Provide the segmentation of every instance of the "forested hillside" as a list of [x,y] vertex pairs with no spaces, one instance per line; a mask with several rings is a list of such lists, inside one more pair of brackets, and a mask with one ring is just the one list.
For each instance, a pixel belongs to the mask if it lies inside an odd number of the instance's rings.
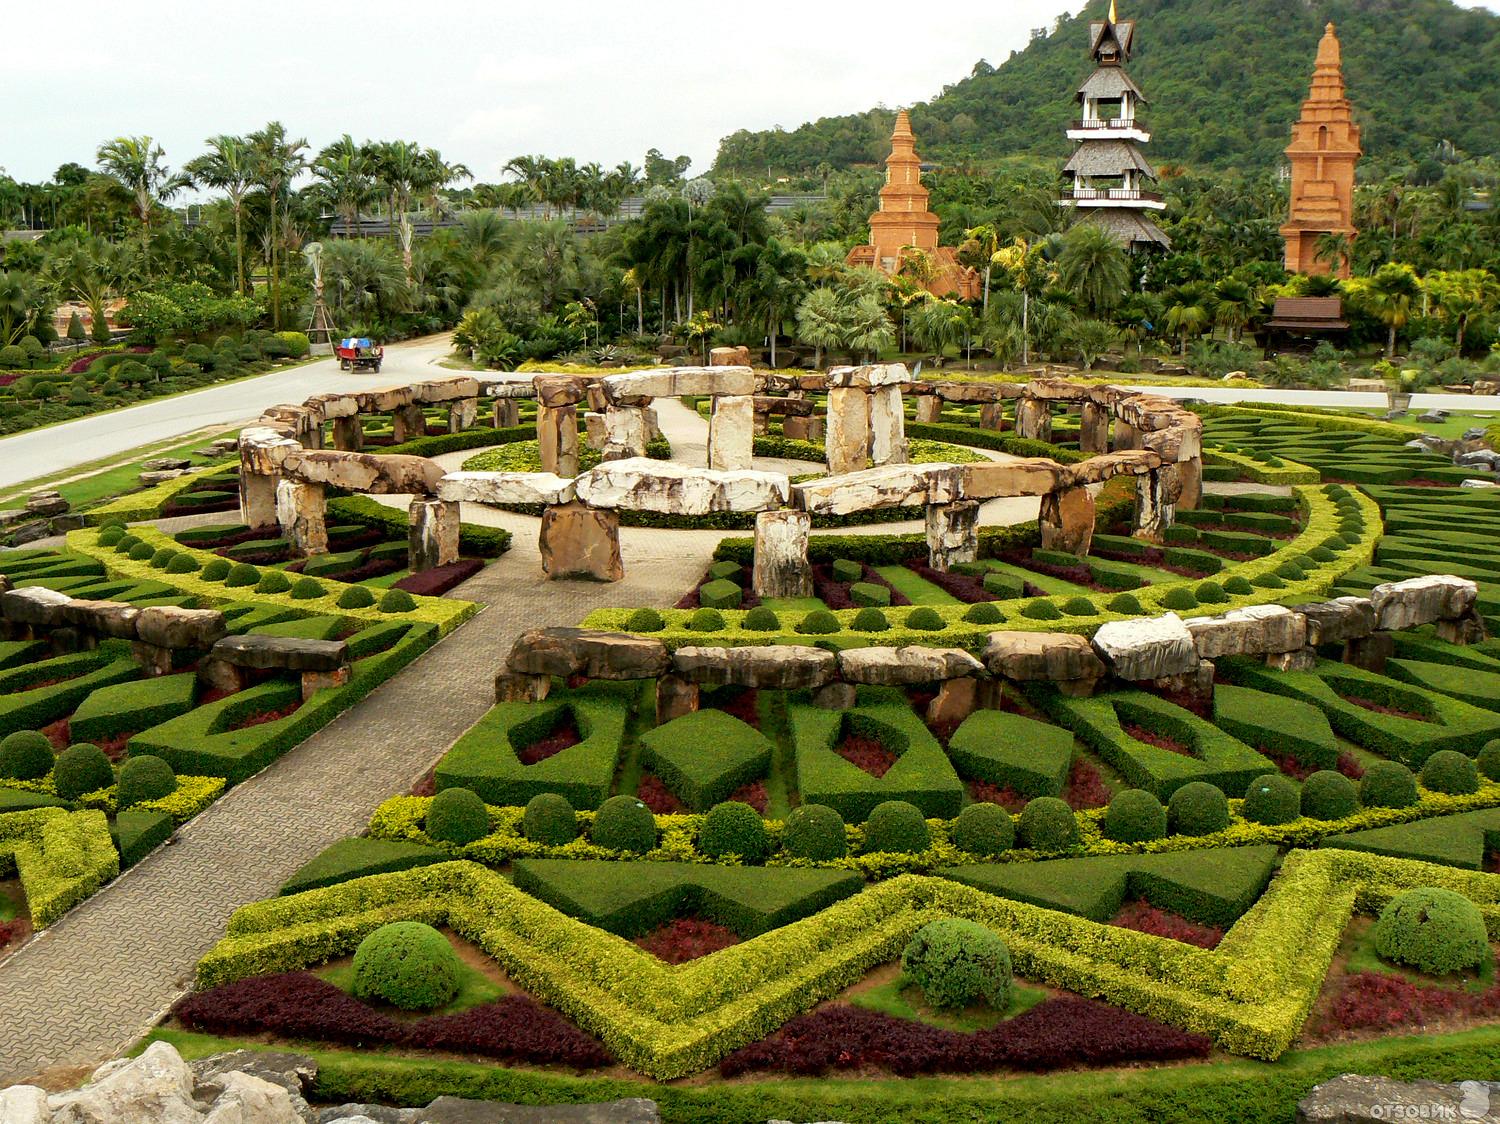
[[[1328,20],[1336,21],[1344,48],[1345,72],[1365,135],[1365,149],[1376,164],[1406,164],[1431,156],[1445,140],[1470,157],[1500,153],[1500,17],[1484,9],[1464,9],[1448,0],[1120,0],[1120,16],[1138,20],[1133,75],[1148,95],[1153,159],[1204,168],[1264,170],[1278,159],[1306,91],[1321,30]],[[1104,14],[1109,0],[1091,0],[1082,15],[1066,18],[997,68],[981,61],[972,74],[911,111],[924,156],[951,163],[1023,154],[1062,157],[1069,148],[1063,132],[1076,113],[1072,94],[1088,71],[1087,22]],[[791,131],[737,132],[722,140],[716,166],[719,171],[760,174],[875,161],[885,156],[893,111],[877,108],[864,114],[824,118]]]

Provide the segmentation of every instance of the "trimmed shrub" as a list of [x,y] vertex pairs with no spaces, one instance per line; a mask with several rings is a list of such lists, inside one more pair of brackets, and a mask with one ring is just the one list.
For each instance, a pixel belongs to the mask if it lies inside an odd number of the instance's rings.
[[124,526],[120,524],[110,524],[104,526],[99,533],[97,540],[100,546],[114,547],[124,537],[126,532]]
[[131,560],[149,562],[154,557],[155,552],[149,543],[140,542],[129,549],[128,556]]
[[122,811],[145,801],[160,799],[169,795],[177,789],[178,784],[176,776],[170,765],[162,758],[152,755],[130,756],[121,766],[117,784],[117,809]]
[[1300,793],[1296,782],[1280,774],[1267,774],[1252,781],[1246,792],[1241,811],[1242,817],[1253,823],[1272,825],[1291,822],[1300,816]]
[[1228,799],[1220,788],[1205,781],[1191,781],[1173,792],[1168,803],[1169,826],[1174,833],[1191,836],[1209,835],[1227,828],[1229,821]]
[[1489,780],[1500,781],[1500,739],[1496,739],[1487,743],[1479,753],[1476,761],[1477,771]]
[[740,563],[727,560],[714,563],[708,568],[707,574],[710,581],[723,579],[734,580],[739,577],[743,569]]
[[927,606],[921,606],[912,611],[905,619],[905,628],[923,631],[940,631],[945,627],[945,623],[934,607]]
[[726,579],[718,579],[704,584],[698,591],[700,606],[710,610],[738,609],[742,603],[743,591],[739,585]]
[[166,573],[177,575],[192,573],[199,571],[199,564],[195,558],[184,552],[179,552],[170,559],[166,566]]
[[968,623],[982,625],[990,625],[1002,623],[1006,620],[1004,613],[996,607],[993,602],[975,602],[964,614],[962,619]]
[[832,563],[831,570],[834,581],[847,584],[861,582],[864,572],[863,565],[859,562],[846,559],[837,559]]
[[665,620],[660,612],[655,609],[642,607],[633,611],[626,623],[626,629],[631,632],[646,633],[653,633],[663,631],[666,626]]
[[750,806],[740,802],[728,801],[714,806],[704,817],[699,831],[698,846],[703,853],[715,859],[737,854],[745,863],[761,864],[770,853],[770,840],[760,815]]
[[259,582],[262,576],[259,570],[255,566],[245,563],[235,563],[229,570],[225,578],[225,585],[230,588],[247,587],[253,587]]
[[414,611],[417,607],[414,599],[411,594],[404,590],[398,589],[390,589],[383,594],[378,603],[379,611],[386,613],[401,613]]
[[865,853],[891,853],[914,854],[925,851],[930,844],[929,831],[921,809],[906,801],[890,800],[876,805],[865,824]]
[[595,845],[611,850],[641,853],[649,852],[656,846],[656,830],[654,818],[644,803],[634,796],[622,794],[607,799],[596,812],[590,835],[591,840]]
[[866,607],[857,612],[850,625],[851,630],[863,632],[881,632],[888,631],[891,626],[886,614],[876,607]]
[[58,796],[67,801],[77,800],[84,795],[111,786],[115,780],[114,772],[106,755],[96,746],[90,743],[80,743],[68,747],[58,755],[53,770],[54,787]]
[[1398,808],[1409,807],[1417,802],[1418,795],[1415,777],[1406,765],[1393,761],[1377,761],[1369,767],[1361,781],[1359,794],[1362,805],[1369,808],[1381,807]]
[[1208,605],[1221,604],[1226,602],[1230,599],[1228,594],[1220,583],[1212,581],[1205,581],[1195,588],[1194,594],[1200,604]]
[[289,591],[293,584],[291,580],[283,571],[271,569],[266,571],[254,587],[254,591],[258,593],[275,594]]
[[1492,956],[1484,919],[1478,906],[1457,892],[1442,888],[1426,887],[1406,891],[1393,898],[1382,911],[1374,927],[1375,950],[1383,957],[1433,975],[1441,975],[1482,966]]
[[369,589],[360,585],[350,585],[339,596],[336,603],[339,608],[348,609],[366,608],[374,604],[375,598]]
[[150,565],[154,568],[165,569],[171,561],[179,552],[169,547],[162,547],[151,554]]
[[21,780],[34,780],[44,776],[52,770],[55,758],[51,743],[47,737],[38,731],[22,730],[13,732],[0,740],[0,777]]
[[434,928],[421,922],[405,921],[380,926],[361,941],[353,958],[353,992],[357,998],[380,1000],[405,1010],[424,1010],[439,1007],[451,1001],[458,993],[461,981],[460,962],[448,940]]
[[1226,579],[1223,585],[1224,592],[1233,596],[1245,596],[1253,593],[1254,589],[1249,580],[1239,575],[1235,575]]
[[788,854],[796,858],[818,861],[827,861],[844,857],[848,853],[844,819],[834,808],[817,804],[804,804],[792,810],[785,823],[782,838],[783,847]]
[[1042,853],[1052,853],[1064,851],[1076,844],[1079,838],[1078,825],[1073,811],[1065,801],[1056,797],[1038,797],[1028,801],[1019,818],[1019,836],[1026,847]]
[[1013,984],[1011,959],[1004,941],[993,931],[976,922],[952,918],[944,918],[927,924],[916,932],[902,954],[903,973],[919,986],[927,1003],[936,1008],[958,1008],[982,1000],[998,1011],[1009,1006]]
[[1128,593],[1123,593],[1114,597],[1108,602],[1107,607],[1111,612],[1127,615],[1141,615],[1144,611],[1142,604],[1135,595]]
[[572,804],[562,795],[555,793],[539,793],[527,803],[523,817],[523,833],[529,841],[550,846],[561,846],[572,842],[577,838],[578,830],[576,814]]
[[1431,791],[1452,795],[1462,795],[1477,792],[1479,787],[1479,774],[1474,761],[1456,750],[1438,750],[1422,766],[1420,777],[1422,785]]
[[290,598],[297,600],[308,600],[320,598],[325,595],[326,591],[320,583],[310,577],[300,577],[292,586],[290,590]]
[[723,631],[726,626],[725,619],[717,609],[706,607],[702,607],[695,611],[686,624],[688,630],[696,632],[709,633]]
[[979,857],[993,857],[1004,853],[1013,847],[1015,840],[1015,826],[1011,816],[1003,807],[989,803],[975,803],[964,809],[954,823],[950,833],[953,843],[962,850]]
[[812,611],[803,617],[795,627],[797,633],[807,635],[828,635],[842,631],[839,622],[832,612],[825,609]]
[[1197,608],[1199,603],[1192,591],[1184,587],[1175,587],[1168,590],[1159,603],[1163,608],[1178,611],[1187,611]]
[[1355,813],[1359,807],[1358,790],[1353,781],[1334,770],[1321,770],[1314,773],[1304,781],[1301,793],[1301,811],[1303,816],[1324,821],[1342,819]]
[[850,586],[849,593],[852,603],[857,607],[882,607],[891,605],[891,591],[888,587],[874,583],[856,582]]
[[1167,832],[1168,817],[1167,810],[1153,793],[1142,789],[1129,789],[1119,793],[1111,800],[1103,820],[1102,829],[1106,838],[1119,842],[1134,843],[1162,838]]
[[1065,615],[1078,617],[1095,616],[1098,611],[1093,602],[1084,597],[1079,596],[1068,599],[1062,606],[1062,611]]
[[462,846],[489,835],[490,825],[488,812],[481,798],[470,789],[460,788],[445,788],[436,794],[429,805],[426,820],[426,833],[434,840]]
[[741,623],[742,629],[746,631],[765,632],[775,632],[781,630],[781,623],[776,613],[772,610],[764,606],[757,606],[747,612]]
[[1032,599],[1021,610],[1021,615],[1029,619],[1038,620],[1059,620],[1064,615],[1052,601],[1044,599]]

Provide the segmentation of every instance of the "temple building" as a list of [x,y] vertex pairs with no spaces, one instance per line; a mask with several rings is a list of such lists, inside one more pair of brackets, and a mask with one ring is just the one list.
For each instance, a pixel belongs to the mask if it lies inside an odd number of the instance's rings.
[[981,283],[977,272],[958,263],[954,248],[939,245],[940,218],[928,208],[929,190],[921,183],[921,161],[915,150],[915,141],[907,111],[899,111],[892,137],[892,151],[886,161],[887,181],[879,193],[879,210],[870,216],[870,244],[851,249],[846,264],[876,268],[888,276],[897,275],[916,250],[925,255],[932,272],[926,287],[937,296],[973,300],[981,296]]
[[1072,186],[1061,193],[1059,205],[1077,208],[1079,220],[1098,223],[1129,248],[1169,248],[1170,240],[1153,221],[1151,214],[1165,210],[1165,201],[1152,188],[1157,174],[1140,149],[1152,137],[1139,112],[1147,100],[1124,68],[1133,47],[1135,21],[1119,21],[1113,0],[1107,19],[1090,22],[1090,53],[1096,68],[1075,94],[1082,112],[1066,135],[1078,146],[1063,171],[1072,178]]
[[1320,257],[1317,244],[1326,235],[1345,236],[1351,245],[1356,234],[1353,217],[1355,167],[1362,153],[1360,128],[1354,124],[1341,70],[1341,51],[1333,23],[1328,23],[1319,46],[1310,94],[1293,129],[1291,145],[1285,150],[1291,164],[1291,199],[1289,221],[1280,231],[1285,243],[1285,268],[1293,273],[1351,275],[1348,254],[1333,262]]

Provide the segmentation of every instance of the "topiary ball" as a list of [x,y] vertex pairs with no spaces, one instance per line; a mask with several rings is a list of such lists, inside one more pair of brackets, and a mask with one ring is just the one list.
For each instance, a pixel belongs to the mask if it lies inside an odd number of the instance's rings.
[[54,790],[63,800],[74,801],[87,794],[109,787],[115,783],[114,771],[107,757],[97,746],[90,743],[77,743],[59,753],[53,768]]
[[1004,614],[993,602],[981,601],[973,604],[967,609],[962,618],[965,622],[980,625],[990,625],[1002,623],[1007,619]]
[[152,755],[130,756],[120,768],[117,784],[116,797],[117,811],[123,811],[145,801],[161,799],[177,790],[178,782],[174,771],[165,759]]
[[336,603],[339,608],[348,609],[366,608],[374,604],[375,599],[370,590],[361,585],[348,585],[339,596]]
[[1465,755],[1455,750],[1439,750],[1431,755],[1423,765],[1420,776],[1422,785],[1430,791],[1453,795],[1471,794],[1479,790],[1479,775],[1475,762]]
[[1175,790],[1168,801],[1168,820],[1173,833],[1191,836],[1203,836],[1225,830],[1229,823],[1229,807],[1227,797],[1217,786],[1203,781],[1192,781]]
[[1167,810],[1153,793],[1142,789],[1127,789],[1114,796],[1106,811],[1102,825],[1104,836],[1113,841],[1129,843],[1142,842],[1161,838],[1166,835],[1168,822]]
[[717,609],[703,607],[696,610],[686,623],[686,628],[691,631],[707,633],[722,631],[726,626],[724,617]]
[[1019,836],[1026,847],[1042,853],[1054,853],[1066,850],[1078,842],[1079,830],[1075,814],[1066,802],[1059,798],[1043,796],[1030,799],[1019,817]]
[[667,625],[661,613],[655,609],[642,607],[633,611],[627,620],[625,626],[627,631],[639,633],[653,633],[663,631]]
[[945,627],[945,623],[939,613],[930,606],[920,606],[907,615],[904,623],[906,628],[921,631],[939,631]]
[[865,842],[864,853],[889,853],[916,854],[925,851],[930,845],[929,831],[922,811],[907,801],[893,800],[880,803],[871,812],[864,826]]
[[460,962],[448,940],[434,928],[421,922],[406,921],[387,924],[376,929],[360,942],[353,959],[353,993],[358,998],[379,1000],[405,1010],[428,1010],[451,1002],[458,993],[461,980]]
[[417,607],[414,599],[411,594],[404,590],[398,589],[389,589],[380,599],[378,603],[378,610],[384,613],[402,613],[414,611]]
[[1500,739],[1495,739],[1487,743],[1480,752],[1476,760],[1477,769],[1480,774],[1491,781],[1500,781]]
[[1016,832],[1012,818],[1006,809],[991,803],[975,803],[963,809],[953,824],[950,834],[954,844],[964,851],[977,856],[990,857],[1003,854],[1014,846]]
[[1314,773],[1304,781],[1301,794],[1301,811],[1303,816],[1324,821],[1342,819],[1355,813],[1359,807],[1358,789],[1351,779],[1333,770],[1321,770]]
[[770,840],[760,815],[749,805],[734,801],[727,801],[714,806],[705,816],[699,829],[698,849],[714,859],[737,854],[745,864],[762,864],[770,852]]
[[743,630],[757,632],[775,632],[781,629],[781,623],[776,613],[765,606],[758,606],[748,611],[742,621],[741,626]]
[[1098,609],[1091,600],[1080,596],[1068,599],[1062,606],[1062,612],[1068,616],[1083,617],[1097,615]]
[[166,565],[166,570],[168,574],[178,575],[196,572],[200,567],[196,559],[184,552],[175,554]]
[[110,524],[103,526],[99,533],[97,541],[99,545],[113,547],[123,538],[126,532],[124,526],[120,524]]
[[848,851],[844,819],[838,811],[831,807],[815,804],[804,804],[792,810],[785,823],[781,841],[785,851],[793,857],[816,861],[828,861],[844,857]]
[[539,793],[527,803],[523,816],[523,834],[529,841],[550,846],[561,846],[574,841],[578,833],[576,812],[566,797],[556,793]]
[[152,554],[149,561],[152,568],[165,569],[179,552],[169,547],[162,547]]
[[1214,581],[1205,581],[1199,584],[1194,591],[1194,595],[1199,603],[1209,605],[1226,603],[1230,598],[1222,585]]
[[982,1000],[999,1011],[1009,1006],[1013,984],[1011,960],[1006,945],[995,932],[976,922],[952,918],[944,918],[926,924],[913,936],[902,955],[902,968],[905,975],[920,987],[927,1004],[939,1008],[958,1008]]
[[800,634],[811,635],[826,635],[839,632],[841,628],[839,622],[832,612],[825,609],[813,611],[805,615],[795,627],[795,631]]
[[327,591],[320,583],[309,577],[301,577],[293,583],[288,595],[295,600],[308,600],[320,598],[326,595]]
[[1482,966],[1492,956],[1483,915],[1475,903],[1452,890],[1428,887],[1410,890],[1396,896],[1383,909],[1374,927],[1375,950],[1383,957],[1433,975],[1441,975]]
[[0,740],[0,777],[21,780],[33,780],[43,777],[53,768],[55,757],[51,741],[39,731],[22,730],[13,732]]
[[142,541],[139,536],[130,533],[126,533],[115,541],[114,548],[117,553],[128,555],[136,546],[140,545]]
[[230,569],[225,579],[225,587],[254,587],[260,580],[262,575],[256,567],[247,563],[235,563]]
[[1418,801],[1418,793],[1415,777],[1406,765],[1393,761],[1377,761],[1369,767],[1361,781],[1359,792],[1361,803],[1368,808],[1381,807],[1400,808],[1409,807]]
[[1038,620],[1057,620],[1062,618],[1063,614],[1055,604],[1049,600],[1041,599],[1033,599],[1021,608],[1021,615],[1029,619]]
[[1226,593],[1233,596],[1244,596],[1254,593],[1254,588],[1246,577],[1236,575],[1228,578],[1223,583],[1223,588]]
[[1108,602],[1107,607],[1110,612],[1125,615],[1139,615],[1144,612],[1142,604],[1135,595],[1128,593],[1122,593],[1114,597]]
[[590,831],[590,839],[596,845],[609,850],[642,853],[650,852],[656,846],[656,827],[653,815],[644,803],[634,796],[622,794],[607,799],[596,813]]
[[292,588],[292,581],[283,571],[271,569],[266,571],[255,585],[254,591],[263,594],[274,594],[286,592]]
[[872,607],[866,607],[857,612],[850,625],[851,630],[861,632],[879,632],[888,631],[891,626],[888,618],[882,610]]
[[484,837],[490,830],[488,810],[479,796],[468,788],[448,788],[438,792],[432,799],[426,815],[426,833],[434,840],[462,846]]
[[1271,825],[1291,822],[1301,815],[1300,792],[1295,782],[1280,774],[1266,774],[1253,780],[1247,789],[1240,814],[1249,822]]
[[1162,597],[1160,603],[1163,608],[1176,611],[1188,611],[1198,607],[1198,600],[1192,591],[1184,587],[1179,586],[1169,589]]

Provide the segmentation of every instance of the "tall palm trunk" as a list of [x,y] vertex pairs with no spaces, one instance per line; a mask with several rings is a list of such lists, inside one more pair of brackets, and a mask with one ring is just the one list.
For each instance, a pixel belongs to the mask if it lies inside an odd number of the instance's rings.
[[1396,344],[1397,334],[1397,328],[1393,321],[1388,327],[1388,339],[1386,351],[1386,359],[1389,361],[1393,359]]
[[637,285],[636,290],[637,332],[637,336],[644,336],[643,317],[643,292],[641,287]]
[[233,206],[235,226],[236,263],[237,273],[237,293],[242,295],[246,292],[245,281],[243,225],[243,199],[236,198]]
[[280,330],[280,315],[279,286],[276,224],[276,190],[271,190],[270,196],[269,219],[270,217],[268,262],[269,274],[269,290],[272,309],[272,320],[273,330]]

